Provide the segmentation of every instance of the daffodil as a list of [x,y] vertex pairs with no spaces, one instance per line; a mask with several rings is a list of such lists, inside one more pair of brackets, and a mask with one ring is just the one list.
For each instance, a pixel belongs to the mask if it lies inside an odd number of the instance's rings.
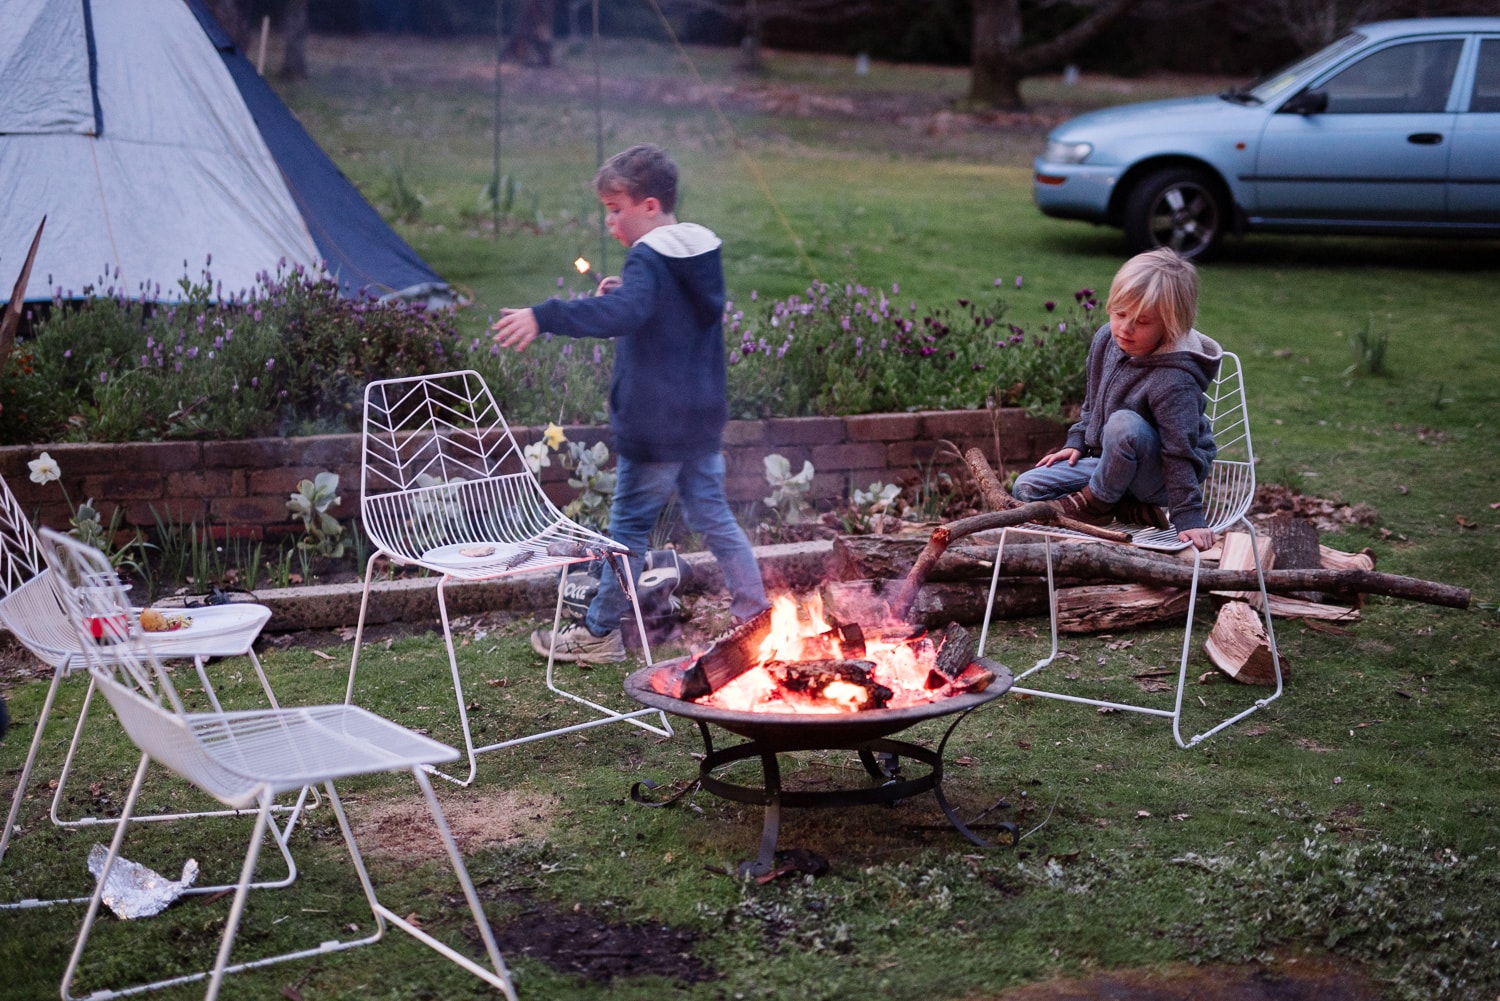
[[526,446],[523,450],[525,460],[533,473],[538,473],[541,468],[550,466],[549,452],[545,442],[538,442]]
[[563,428],[555,423],[549,423],[543,434],[543,441],[547,447],[553,450],[557,450],[563,443],[567,441]]
[[38,484],[44,484],[59,480],[61,475],[59,465],[45,450],[38,458],[29,462],[30,480]]

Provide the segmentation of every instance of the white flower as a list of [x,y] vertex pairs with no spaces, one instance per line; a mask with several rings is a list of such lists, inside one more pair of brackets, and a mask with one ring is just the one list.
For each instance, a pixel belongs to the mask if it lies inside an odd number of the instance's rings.
[[45,450],[38,458],[29,462],[30,480],[38,484],[44,484],[58,480],[61,474],[59,465]]
[[550,466],[549,446],[544,440],[525,446],[523,450],[525,460],[533,473],[539,473],[541,468]]

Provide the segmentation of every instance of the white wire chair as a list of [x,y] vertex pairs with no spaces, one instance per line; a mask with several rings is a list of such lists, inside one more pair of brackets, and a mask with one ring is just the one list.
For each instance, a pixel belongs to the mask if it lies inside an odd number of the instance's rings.
[[[44,735],[63,679],[86,669],[85,653],[73,624],[67,619],[52,571],[46,566],[33,524],[5,483],[0,478],[0,622],[26,648],[54,671],[0,834],[0,861],[4,858],[17,828],[24,799],[44,742]],[[248,602],[193,610],[190,628],[165,635],[157,645],[158,656],[166,660],[191,660],[215,711],[221,707],[206,668],[210,660],[247,657],[270,705],[276,707],[276,698],[253,646],[272,611],[265,606]],[[50,817],[56,826],[77,828],[114,824],[114,818],[62,816],[68,778],[81,744],[95,689],[89,682],[51,800]],[[308,800],[303,791],[292,804],[278,804],[275,811],[286,814],[281,830],[289,834]],[[0,909],[86,902],[84,896],[47,899],[32,898],[0,903]],[[164,821],[190,816],[217,816],[234,811],[204,810],[191,813],[153,813],[141,820]],[[287,877],[257,886],[283,885],[295,878],[295,865],[287,854]]]
[[624,548],[607,537],[571,521],[547,498],[483,378],[473,370],[377,381],[368,384],[364,399],[361,511],[363,526],[376,548],[368,561],[345,701],[353,703],[357,669],[376,561],[384,556],[397,565],[420,566],[437,573],[437,601],[469,767],[463,780],[439,771],[439,776],[464,786],[474,781],[477,754],[612,723],[626,722],[663,737],[673,733],[665,714],[651,708],[620,711],[559,687],[555,675],[555,651],[549,651],[544,680],[551,691],[593,710],[595,717],[580,723],[517,736],[475,747],[445,597],[448,581],[477,581],[542,570],[558,570],[560,580],[552,636],[561,624],[563,575],[569,565],[602,557],[611,560],[629,597],[646,664],[652,663],[640,606]]
[[[225,974],[348,949],[380,940],[389,922],[516,1001],[513,986],[476,892],[424,769],[459,757],[455,750],[358,707],[342,704],[259,710],[188,712],[145,634],[129,626],[131,609],[103,554],[57,532],[42,530],[44,553],[55,571],[58,593],[78,634],[90,674],[142,754],[62,981],[62,997],[69,1000],[106,891],[107,880],[119,857],[150,762],[159,763],[234,810],[255,810],[255,820],[213,968],[123,988],[95,989],[82,997],[95,1001],[207,979],[207,1001],[217,998]],[[270,817],[276,796],[322,783],[376,924],[373,933],[349,940],[330,940],[283,954],[235,963],[229,962],[264,835],[276,829]],[[420,788],[482,941],[490,965],[482,965],[380,902],[334,784],[335,779],[407,769]],[[90,643],[90,624],[103,623],[104,642]]]
[[1140,713],[1171,719],[1174,739],[1179,747],[1190,748],[1279,698],[1283,689],[1281,665],[1254,527],[1246,516],[1255,494],[1255,463],[1239,356],[1225,351],[1218,376],[1205,392],[1205,413],[1211,423],[1218,452],[1203,488],[1206,520],[1216,536],[1239,524],[1251,537],[1263,620],[1275,677],[1275,691],[1232,716],[1185,741],[1180,730],[1202,560],[1198,550],[1179,540],[1175,531],[1115,523],[1107,527],[1129,534],[1134,546],[1169,552],[1190,550],[1193,569],[1174,703],[1172,709],[1104,700],[1026,686],[1022,683],[1054,662],[1059,652],[1057,601],[1051,547],[1054,539],[1110,545],[1115,543],[1055,526],[1030,524],[1001,530],[979,647],[982,656],[986,643],[1006,545],[1012,533],[1028,536],[1041,535],[1045,543],[1051,634],[1050,653],[1016,677],[1011,693],[1050,698],[1108,709]]

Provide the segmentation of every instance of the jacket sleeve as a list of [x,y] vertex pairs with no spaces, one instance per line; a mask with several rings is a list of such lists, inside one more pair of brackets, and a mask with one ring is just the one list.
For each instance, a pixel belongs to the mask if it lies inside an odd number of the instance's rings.
[[621,274],[621,285],[605,295],[566,301],[554,298],[532,307],[541,331],[562,336],[612,338],[628,336],[640,330],[653,311],[657,297],[657,283],[663,277],[650,263],[651,250],[632,250],[627,256]]
[[1184,372],[1152,396],[1151,407],[1161,441],[1162,468],[1173,527],[1179,531],[1207,527],[1201,483],[1208,471],[1203,465],[1198,447],[1198,438],[1202,415],[1201,411],[1202,391]]

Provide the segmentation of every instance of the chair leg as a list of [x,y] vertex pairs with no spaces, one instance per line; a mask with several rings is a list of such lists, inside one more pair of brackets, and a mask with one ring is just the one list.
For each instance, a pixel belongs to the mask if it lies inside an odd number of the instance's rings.
[[35,725],[35,731],[14,792],[3,831],[0,831],[0,860],[3,860],[17,822],[31,774],[40,751],[45,727],[53,707],[65,668],[60,666],[55,671],[41,710]]
[[450,578],[446,574],[438,580],[436,592],[441,627],[450,668],[459,718],[469,767],[467,777],[460,780],[434,767],[433,773],[446,780],[465,787],[472,783],[477,772],[476,751],[474,746],[452,634],[446,603],[445,586]]
[[364,631],[374,570],[378,553],[371,555],[367,563],[362,593],[362,598],[354,635],[349,676],[346,687],[345,704],[352,705],[357,665]]
[[490,960],[490,969],[480,965],[380,902],[336,790],[331,782],[326,785],[329,800],[344,836],[362,886],[377,922],[389,922],[476,976],[502,991],[508,1001],[516,1001],[516,995],[508,972],[459,849],[424,769],[414,768],[412,773],[422,792]]

